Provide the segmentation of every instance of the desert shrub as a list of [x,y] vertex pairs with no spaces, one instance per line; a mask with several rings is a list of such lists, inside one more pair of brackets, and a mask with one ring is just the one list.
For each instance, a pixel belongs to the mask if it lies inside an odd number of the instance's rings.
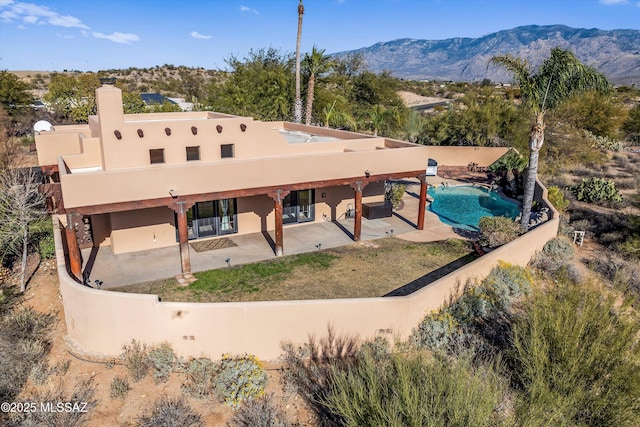
[[572,259],[574,255],[574,251],[573,244],[565,238],[561,237],[557,237],[551,239],[544,244],[543,248],[542,253],[546,256],[550,258],[559,262],[566,262]]
[[594,268],[595,271],[599,273],[607,279],[611,281],[615,288],[625,291],[630,290],[640,294],[640,266],[637,262],[629,261],[616,254],[610,253],[602,257],[597,257],[590,261],[589,266]]
[[267,375],[260,362],[254,355],[233,356],[235,355],[224,354],[221,360],[216,368],[217,372],[214,380],[214,391],[219,398],[223,400],[225,404],[236,407],[240,405],[243,401],[257,398],[263,395],[267,379]]
[[593,177],[584,179],[579,183],[569,188],[579,201],[592,202],[608,201],[615,202],[622,202],[622,197],[615,187],[615,182],[602,178]]
[[399,207],[401,203],[406,189],[406,185],[400,183],[392,182],[386,184],[385,189],[385,200],[392,204],[395,209]]
[[213,388],[214,380],[216,371],[213,362],[209,359],[203,358],[189,360],[185,369],[186,378],[181,387],[183,392],[198,399],[203,399],[211,395]]
[[[96,405],[96,399],[94,399],[95,387],[91,379],[77,383],[70,392],[65,392],[62,382],[56,387],[45,392],[37,392],[31,395],[23,396],[20,402],[36,402],[37,411],[10,414],[9,425],[18,427],[33,426],[63,427],[87,425],[92,412]],[[41,410],[41,405],[52,409],[48,410]],[[69,406],[58,407],[60,403]]]
[[236,411],[231,421],[231,425],[239,427],[288,427],[292,425],[287,420],[281,408],[274,402],[274,398],[272,394],[267,394],[261,397],[244,402]]
[[154,369],[153,374],[154,380],[157,382],[164,382],[168,380],[169,376],[172,371],[177,360],[176,356],[170,344],[165,342],[156,347],[151,348],[148,353],[148,359]]
[[481,242],[491,247],[497,247],[505,244],[517,238],[521,234],[521,229],[519,224],[507,217],[491,217],[487,216],[480,219],[478,224],[481,232]]
[[2,355],[2,363],[0,363],[0,400],[6,402],[14,401],[35,366],[41,363],[50,345],[49,330],[55,324],[53,315],[39,313],[27,308],[13,308],[4,313],[0,325],[0,355]]
[[326,395],[332,386],[332,372],[336,370],[344,370],[358,361],[359,342],[354,336],[340,335],[336,334],[333,327],[329,326],[326,336],[319,339],[311,336],[306,344],[297,346],[290,343],[283,344],[283,364],[281,375],[286,390],[298,393],[309,407],[314,411],[318,418],[324,420],[328,423],[336,423],[340,420],[322,404],[322,397]]
[[155,401],[150,414],[138,418],[137,422],[140,427],[198,427],[204,425],[200,416],[189,404],[184,397],[172,398],[166,396],[162,396]]
[[461,296],[437,312],[429,315],[413,330],[410,341],[416,348],[443,351],[450,354],[470,353],[474,355],[485,355],[491,353],[490,345],[497,344],[498,337],[503,331],[505,318],[514,300],[528,294],[534,279],[524,268],[501,262],[479,284],[467,283]]
[[148,356],[148,350],[147,346],[135,340],[132,340],[131,345],[123,345],[123,352],[120,357],[129,371],[131,377],[134,382],[138,382],[146,376],[151,366]]
[[385,338],[381,336],[378,336],[372,340],[363,342],[357,353],[357,357],[361,357],[365,353],[369,354],[372,357],[377,360],[381,360],[385,358],[391,354],[391,350],[389,341]]
[[531,266],[535,268],[542,274],[555,275],[561,269],[565,270],[558,274],[568,274],[570,277],[579,279],[579,275],[574,271],[573,267],[569,263],[574,255],[573,243],[566,238],[562,237],[556,237],[545,243],[543,250],[534,257],[531,262]]
[[0,265],[0,285],[4,284],[8,282],[12,275],[12,273],[10,269],[6,267]]
[[598,136],[587,130],[584,130],[585,135],[590,142],[592,147],[597,148],[603,150],[610,150],[618,152],[624,148],[624,142],[611,138],[608,136]]
[[112,381],[110,387],[110,396],[113,398],[124,398],[130,390],[130,385],[128,380],[126,376],[115,376]]
[[474,367],[464,359],[431,358],[423,354],[395,354],[383,361],[377,361],[371,357],[365,357],[357,364],[347,370],[335,369],[333,373],[333,386],[323,400],[323,404],[340,418],[342,426],[359,426],[456,425],[463,426],[488,426],[498,424],[503,417],[497,414],[497,409],[503,400],[506,384],[495,371],[488,367]]
[[565,211],[569,205],[569,201],[565,199],[564,194],[560,188],[556,186],[548,187],[548,193],[547,197],[550,203],[560,212]]
[[640,424],[640,371],[636,368],[640,362],[640,348],[637,337],[640,332],[640,324],[631,316],[617,309],[615,296],[603,294],[602,288],[585,282],[578,285],[560,280],[556,286],[538,291],[526,302],[522,313],[514,320],[511,345],[506,353],[515,384],[522,393],[516,411],[520,425],[634,426]]

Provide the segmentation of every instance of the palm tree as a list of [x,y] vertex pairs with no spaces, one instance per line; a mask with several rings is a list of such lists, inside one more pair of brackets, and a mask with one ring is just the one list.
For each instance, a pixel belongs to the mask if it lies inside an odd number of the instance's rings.
[[296,53],[296,67],[295,71],[296,75],[296,88],[294,110],[294,123],[301,123],[302,117],[302,101],[301,96],[300,73],[300,48],[302,29],[302,23],[304,11],[304,7],[302,1],[300,0],[298,7],[298,28],[297,32]]
[[528,229],[537,173],[539,153],[544,141],[545,124],[544,119],[546,112],[552,110],[571,97],[579,93],[589,90],[596,90],[606,93],[612,91],[612,85],[603,74],[588,66],[581,63],[572,52],[559,48],[552,48],[550,57],[543,62],[537,72],[533,72],[527,60],[509,55],[496,56],[491,59],[490,63],[502,66],[513,75],[515,81],[519,84],[524,106],[532,111],[535,117],[535,121],[531,129],[529,140],[529,164],[525,184],[521,225],[524,230]]
[[305,124],[310,125],[312,121],[312,111],[314,99],[315,83],[316,75],[323,73],[329,70],[332,64],[329,56],[324,55],[325,49],[319,50],[314,45],[310,54],[308,52],[305,56],[303,63],[305,70],[308,75],[307,100]]

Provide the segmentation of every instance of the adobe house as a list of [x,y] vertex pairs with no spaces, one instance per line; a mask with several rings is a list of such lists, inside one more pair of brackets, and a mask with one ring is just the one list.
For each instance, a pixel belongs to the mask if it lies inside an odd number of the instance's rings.
[[44,187],[49,193],[50,211],[67,216],[64,235],[69,258],[69,270],[76,280],[82,281],[82,264],[78,245],[109,246],[115,254],[176,245],[183,273],[190,272],[189,241],[228,235],[275,231],[274,253],[284,254],[283,227],[337,219],[347,214],[354,217],[353,240],[360,240],[363,208],[384,201],[384,180],[416,177],[421,181],[417,229],[423,229],[426,194],[425,176],[430,147],[349,132],[285,122],[262,122],[251,118],[208,112],[124,114],[121,90],[107,83],[96,90],[97,115],[91,116],[87,125],[54,126],[50,131],[35,132],[39,164],[49,178]]

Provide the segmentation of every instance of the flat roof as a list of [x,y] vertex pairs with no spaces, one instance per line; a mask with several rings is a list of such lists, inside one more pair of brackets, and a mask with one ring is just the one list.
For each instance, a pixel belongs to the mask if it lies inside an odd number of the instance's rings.
[[316,135],[300,131],[296,131],[284,129],[278,129],[281,135],[286,139],[289,144],[294,144],[316,142],[322,142],[337,141],[341,139],[329,136]]

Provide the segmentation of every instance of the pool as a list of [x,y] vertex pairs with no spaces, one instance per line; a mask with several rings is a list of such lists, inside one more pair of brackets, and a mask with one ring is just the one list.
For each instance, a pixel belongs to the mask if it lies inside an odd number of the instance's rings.
[[428,194],[433,201],[429,205],[428,209],[438,215],[442,222],[455,227],[470,230],[479,230],[478,222],[481,217],[488,216],[504,216],[514,219],[520,214],[518,204],[502,199],[498,194],[481,187],[469,186],[431,186],[428,190]]

